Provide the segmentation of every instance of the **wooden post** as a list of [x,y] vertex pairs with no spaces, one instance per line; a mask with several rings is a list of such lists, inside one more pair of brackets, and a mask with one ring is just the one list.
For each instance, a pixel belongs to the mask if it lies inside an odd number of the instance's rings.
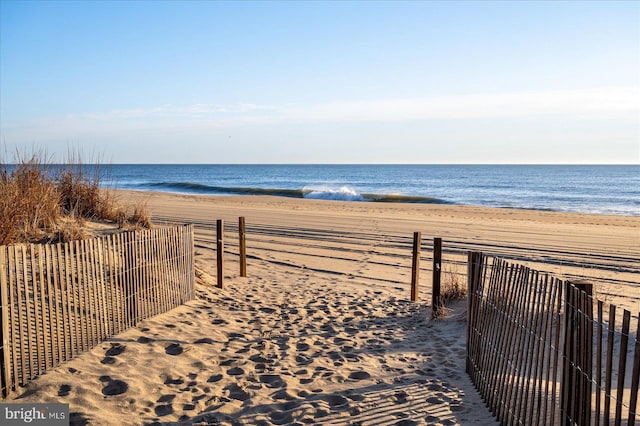
[[632,375],[631,393],[629,407],[628,424],[631,425],[635,424],[638,400],[638,387],[640,379],[640,321],[638,321],[636,333],[634,356]]
[[466,371],[469,375],[474,374],[472,358],[475,359],[476,355],[475,350],[475,346],[471,343],[477,339],[472,333],[476,326],[476,314],[478,301],[475,294],[478,286],[478,271],[480,262],[482,262],[483,253],[470,251],[468,252],[467,273],[467,325],[466,348]]
[[438,310],[442,307],[441,292],[440,283],[441,285],[441,260],[442,238],[434,238],[433,245],[434,243],[433,252],[433,263],[432,296],[432,316],[437,316]]
[[421,240],[421,232],[414,232],[413,241],[413,253],[412,264],[411,287],[411,301],[418,301],[419,287],[419,276],[420,262]]
[[582,374],[581,382],[583,399],[580,402],[581,411],[580,416],[584,424],[591,424],[591,401],[593,377],[593,326],[594,322],[593,301],[593,287],[592,283],[585,281],[572,282],[580,291],[581,307],[580,328],[581,326],[580,335],[581,341],[578,345]]
[[239,245],[240,267],[240,277],[247,277],[247,272],[246,249],[246,234],[245,217],[239,217]]
[[9,286],[6,275],[7,256],[5,254],[6,251],[4,246],[0,246],[0,343],[2,346],[0,353],[0,389],[2,398],[6,398],[10,392],[12,387],[11,378],[11,358],[9,334],[10,323],[8,294]]
[[220,218],[217,222],[217,281],[217,285],[219,288],[223,288],[224,282],[224,258],[224,239],[223,235],[224,231],[224,222]]
[[[618,381],[616,403],[616,411],[614,424],[617,426],[621,425],[622,419],[622,396],[625,389],[625,381],[626,365],[628,345],[630,325],[630,319],[631,315],[629,310],[623,310],[623,315],[622,328],[620,336],[620,340],[619,361],[617,373],[618,377]],[[634,423],[626,423],[629,425]]]
[[562,385],[564,389],[561,393],[561,410],[564,424],[590,424],[593,374],[592,367],[593,345],[593,287],[591,283],[584,281],[566,282],[565,303],[565,319],[564,344],[565,360],[564,364],[565,370]]

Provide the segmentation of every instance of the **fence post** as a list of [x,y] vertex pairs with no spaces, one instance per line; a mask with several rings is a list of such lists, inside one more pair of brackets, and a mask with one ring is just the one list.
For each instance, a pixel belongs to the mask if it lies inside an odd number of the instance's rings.
[[223,220],[219,219],[217,221],[217,278],[217,285],[219,288],[223,288],[224,282],[224,244],[224,235],[223,237],[224,229],[224,224]]
[[628,424],[631,425],[635,424],[637,410],[638,398],[638,392],[640,377],[640,319],[637,324],[637,329],[636,334],[633,366],[630,401],[629,407]]
[[472,362],[472,357],[475,357],[475,353],[472,354],[471,340],[473,339],[472,333],[475,328],[476,312],[477,301],[475,295],[478,285],[480,275],[478,274],[479,266],[482,261],[482,253],[478,252],[468,251],[467,276],[467,323],[466,356],[466,372],[470,375],[474,374]]
[[593,345],[593,284],[585,281],[567,282],[565,294],[565,307],[564,354],[565,358],[561,397],[561,410],[564,424],[590,424],[593,374],[592,367]]
[[437,316],[438,312],[442,306],[441,293],[441,262],[442,238],[434,238],[433,243],[433,264],[432,287],[432,316]]
[[240,277],[247,277],[246,247],[246,234],[245,217],[239,217],[239,245],[240,267]]
[[412,264],[411,287],[411,301],[417,301],[419,292],[419,276],[420,262],[421,240],[421,232],[414,232],[413,239],[413,251]]
[[5,272],[7,261],[5,254],[5,247],[0,245],[0,345],[3,347],[0,351],[0,396],[5,399],[11,391],[11,366],[9,334],[9,305],[8,298],[9,284],[6,277]]

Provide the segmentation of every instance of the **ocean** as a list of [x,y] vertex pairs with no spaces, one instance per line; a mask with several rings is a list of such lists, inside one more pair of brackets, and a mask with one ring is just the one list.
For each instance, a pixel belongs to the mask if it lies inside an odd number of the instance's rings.
[[640,165],[367,165],[109,165],[110,185],[122,189],[212,195],[236,195],[247,194],[361,202],[433,203],[484,206],[506,208],[640,216]]

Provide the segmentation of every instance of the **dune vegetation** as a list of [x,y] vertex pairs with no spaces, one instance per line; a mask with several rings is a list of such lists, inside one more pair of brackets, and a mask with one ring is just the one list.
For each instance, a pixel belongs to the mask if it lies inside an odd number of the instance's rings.
[[104,166],[97,164],[84,164],[78,155],[70,155],[68,164],[55,164],[47,160],[46,154],[39,152],[32,154],[17,153],[10,162],[0,153],[0,245],[20,243],[48,243],[63,242],[85,238],[91,236],[89,225],[94,222],[112,223],[121,229],[149,228],[152,224],[145,204],[141,203],[131,206],[123,206],[117,200],[113,191],[102,185],[106,175]]

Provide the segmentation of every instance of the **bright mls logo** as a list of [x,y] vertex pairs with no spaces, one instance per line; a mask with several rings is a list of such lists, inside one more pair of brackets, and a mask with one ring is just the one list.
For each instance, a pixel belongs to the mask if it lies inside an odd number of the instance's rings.
[[30,424],[44,426],[69,426],[69,404],[2,404],[0,407],[0,425],[19,425]]

